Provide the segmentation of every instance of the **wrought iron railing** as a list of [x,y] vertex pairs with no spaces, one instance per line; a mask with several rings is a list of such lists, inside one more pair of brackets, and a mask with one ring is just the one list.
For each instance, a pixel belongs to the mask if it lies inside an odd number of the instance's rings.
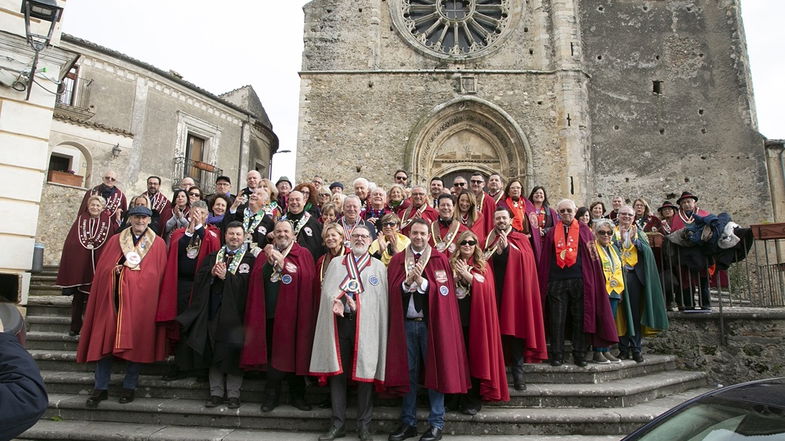
[[182,157],[174,157],[173,162],[172,182],[174,187],[183,177],[190,177],[195,180],[196,185],[200,187],[205,194],[215,192],[215,182],[217,177],[223,175],[223,170],[214,165],[201,161],[197,161]]

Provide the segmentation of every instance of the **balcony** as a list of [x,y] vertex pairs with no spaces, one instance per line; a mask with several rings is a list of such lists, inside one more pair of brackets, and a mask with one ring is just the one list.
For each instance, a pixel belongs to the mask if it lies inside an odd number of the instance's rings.
[[215,182],[217,177],[223,175],[223,170],[214,165],[201,161],[197,161],[184,157],[175,157],[173,160],[173,166],[172,181],[175,186],[183,177],[191,177],[204,194],[209,194],[215,192]]

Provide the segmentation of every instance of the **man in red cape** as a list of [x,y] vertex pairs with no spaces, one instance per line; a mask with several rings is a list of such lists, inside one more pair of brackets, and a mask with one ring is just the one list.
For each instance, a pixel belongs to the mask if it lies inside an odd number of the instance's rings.
[[422,219],[416,219],[411,222],[410,246],[393,257],[388,267],[388,278],[390,322],[388,341],[387,372],[386,387],[390,390],[404,391],[408,379],[409,389],[402,401],[401,424],[389,437],[389,441],[398,441],[417,435],[416,422],[416,408],[417,386],[420,380],[420,364],[424,364],[424,384],[427,389],[430,403],[429,428],[419,440],[430,441],[441,439],[444,423],[444,394],[464,394],[470,387],[469,370],[451,268],[448,260],[445,256],[429,246],[429,223]]
[[318,288],[313,258],[309,251],[295,242],[292,226],[288,221],[278,221],[274,229],[274,243],[267,246],[264,254],[257,258],[251,275],[245,313],[246,336],[240,362],[241,369],[257,370],[267,366],[267,379],[262,407],[263,412],[272,411],[279,403],[281,383],[285,378],[288,382],[291,404],[301,410],[310,410],[311,406],[305,402],[305,376],[308,375],[317,310],[319,301]]
[[113,357],[128,361],[119,403],[133,402],[141,364],[162,361],[166,355],[165,328],[157,324],[155,320],[161,282],[166,264],[166,244],[148,227],[152,213],[148,207],[137,206],[128,211],[131,227],[114,236],[109,240],[96,268],[76,357],[77,363],[97,362],[95,374],[95,388],[85,404],[93,409],[106,398]]
[[87,203],[90,196],[95,195],[101,196],[105,199],[106,203],[105,209],[109,211],[114,216],[118,210],[122,213],[127,210],[128,206],[126,197],[120,189],[116,187],[117,177],[116,173],[110,169],[103,173],[102,183],[87,191],[84,196],[79,209],[80,213],[87,210]]
[[410,225],[414,219],[424,219],[429,222],[435,221],[438,217],[438,212],[427,203],[427,194],[424,186],[416,185],[411,189],[411,203],[407,206],[403,207],[396,213],[401,220],[401,234],[408,235]]
[[169,352],[174,351],[175,359],[175,364],[170,371],[163,378],[166,382],[185,377],[186,373],[178,368],[190,352],[184,344],[180,342],[180,325],[174,320],[178,315],[184,312],[190,303],[195,276],[207,256],[221,248],[221,232],[217,227],[205,224],[208,214],[207,205],[202,201],[197,201],[191,207],[191,216],[188,227],[175,230],[171,236],[166,268],[161,287],[156,317],[156,321],[166,326],[169,346]]
[[[693,294],[696,283],[699,285],[701,298],[700,306],[702,310],[709,311],[711,308],[710,304],[709,277],[706,270],[696,271],[683,264],[680,269],[677,270],[680,275],[680,282],[682,287],[680,292],[681,298],[679,304],[680,310],[694,308],[694,298]],[[688,191],[684,191],[677,201],[679,209],[672,219],[671,224],[671,231],[675,232],[684,228],[694,222],[694,215],[698,215],[704,217],[711,214],[707,211],[697,207],[698,197]]]
[[142,195],[147,197],[150,202],[150,209],[158,213],[159,224],[158,229],[159,235],[163,235],[165,231],[166,223],[172,216],[172,208],[171,203],[167,197],[160,191],[161,182],[161,178],[157,176],[149,176],[146,181],[148,191],[142,194]]
[[475,197],[477,206],[478,213],[483,220],[483,230],[481,235],[477,234],[481,239],[485,238],[494,227],[494,215],[497,204],[493,197],[485,193],[485,176],[479,171],[473,173],[470,178],[470,188]]
[[442,194],[437,198],[438,215],[438,219],[432,222],[430,226],[430,237],[429,244],[437,250],[449,258],[451,254],[457,250],[456,238],[463,232],[469,229],[454,217],[455,202],[456,198],[450,194]]
[[499,313],[499,324],[512,364],[513,383],[516,390],[526,389],[523,373],[524,362],[539,362],[548,358],[544,326],[541,295],[534,256],[528,237],[511,229],[511,213],[505,207],[498,207],[495,211],[495,227],[487,237],[484,248],[488,261],[492,266],[495,279],[496,297]]
[[619,341],[605,286],[604,276],[598,258],[593,252],[594,237],[589,227],[575,219],[576,206],[572,200],[566,199],[559,202],[557,209],[561,220],[544,237],[542,254],[539,263],[540,291],[546,293],[546,304],[549,320],[550,362],[552,366],[562,366],[565,329],[570,324],[572,328],[573,363],[581,367],[587,366],[585,355],[589,344],[599,347],[607,347]]

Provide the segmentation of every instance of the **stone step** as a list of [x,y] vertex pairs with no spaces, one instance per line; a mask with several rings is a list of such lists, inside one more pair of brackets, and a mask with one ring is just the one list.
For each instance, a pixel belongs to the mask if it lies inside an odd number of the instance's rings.
[[29,332],[54,332],[64,334],[69,333],[71,320],[69,316],[39,316],[37,315],[33,316],[27,315],[26,320]]
[[37,331],[32,329],[27,334],[26,348],[32,350],[45,350],[68,351],[76,351],[79,337],[77,336],[69,336],[67,332],[51,332]]
[[[639,377],[620,380],[606,384],[545,384],[529,383],[525,391],[517,391],[510,388],[511,401],[504,403],[490,403],[491,406],[503,407],[550,408],[580,407],[587,408],[610,407],[630,407],[641,403],[706,385],[706,374],[702,372],[678,371],[668,371]],[[160,376],[142,375],[140,379],[137,397],[161,399],[173,399],[206,400],[209,395],[207,383],[188,378],[169,382],[161,380]],[[87,396],[93,388],[94,380],[92,372],[41,371],[49,393],[77,395]],[[248,378],[244,381],[241,399],[245,402],[261,403],[265,380]],[[326,388],[309,387],[309,401],[315,403],[322,402],[326,396]],[[115,375],[112,390],[120,391],[122,375]],[[384,400],[380,405],[397,405],[395,400]]]
[[[59,295],[62,293],[62,289],[63,288],[48,284],[44,285],[35,285],[31,284],[29,292],[29,295],[33,297],[40,296],[52,296]],[[70,297],[66,296],[65,297],[70,299]]]
[[64,296],[57,294],[59,295],[48,295],[44,296],[32,295],[28,298],[27,313],[27,317],[36,316],[53,316],[70,317],[71,311],[71,306],[72,298],[69,296]]
[[[189,427],[152,424],[75,421],[55,421],[43,419],[18,439],[36,440],[104,441],[108,439],[119,441],[278,441],[313,441],[324,432],[286,432],[204,427]],[[578,435],[556,436],[544,436],[540,435],[524,436],[487,435],[481,438],[486,441],[619,441],[620,435],[602,436],[584,436]],[[473,436],[450,436],[450,441],[473,441],[479,437]],[[379,440],[386,439],[386,434],[377,433],[375,439]],[[347,438],[351,440],[354,434],[350,433]]]
[[[148,424],[219,428],[285,430],[319,432],[329,427],[330,409],[320,409],[304,412],[283,404],[270,413],[262,413],[257,403],[245,403],[238,409],[232,410],[222,406],[211,409],[205,408],[201,400],[140,398],[129,404],[118,404],[114,396],[101,403],[97,409],[86,409],[84,396],[50,394],[46,417],[75,421],[100,421],[124,423],[136,423],[143,420]],[[527,409],[486,406],[478,415],[470,416],[449,411],[445,416],[445,435],[623,435],[650,421],[664,411],[706,390],[694,389],[686,392],[658,399],[629,408],[557,409],[549,408]],[[397,407],[376,407],[374,411],[373,431],[377,433],[388,433],[398,426],[400,411]],[[353,430],[356,416],[353,408],[347,414],[349,430]],[[419,408],[417,417],[423,422],[427,417],[427,409]]]
[[54,285],[56,281],[57,277],[57,272],[52,273],[45,272],[41,273],[31,274],[31,285]]
[[[675,369],[675,356],[667,355],[645,354],[645,362],[639,363],[629,360],[613,364],[595,364],[591,363],[586,367],[579,367],[571,364],[567,364],[557,367],[553,367],[546,363],[534,364],[525,364],[524,369],[526,382],[534,384],[539,383],[572,384],[596,384],[613,382],[623,379],[637,377]],[[30,331],[28,335],[28,345],[29,351],[38,364],[40,369],[50,371],[92,371],[94,367],[90,364],[75,364],[75,350],[40,349],[30,347],[39,344],[46,346],[71,345],[75,348],[77,337],[70,337],[66,333],[44,332]],[[167,370],[166,363],[157,363],[145,366],[141,369],[143,374],[163,375]],[[43,338],[52,340],[38,340]]]

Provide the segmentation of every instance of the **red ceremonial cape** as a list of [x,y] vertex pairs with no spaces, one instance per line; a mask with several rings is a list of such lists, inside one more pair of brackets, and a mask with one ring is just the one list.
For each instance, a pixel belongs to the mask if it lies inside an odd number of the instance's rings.
[[509,392],[497,310],[494,279],[490,266],[486,265],[484,273],[480,274],[473,269],[474,277],[471,288],[470,305],[470,316],[468,345],[469,364],[471,376],[480,380],[480,397],[486,401],[510,401]]
[[[478,219],[472,229],[482,241],[495,226],[494,218],[496,207],[496,202],[494,198],[483,192],[483,197],[482,201],[478,201],[477,203],[480,208]],[[482,234],[475,230],[476,223],[481,223],[483,229],[481,230]]]
[[[429,281],[428,296],[428,337],[427,352],[424,363],[424,384],[426,388],[445,393],[466,393],[470,387],[469,371],[452,271],[447,257],[432,248],[430,259],[423,274]],[[394,255],[388,267],[389,312],[390,316],[388,342],[388,349],[385,372],[386,378],[385,387],[389,393],[399,394],[408,390],[409,381],[406,337],[404,330],[404,322],[405,318],[402,301],[402,282],[406,279],[405,264],[406,251]],[[443,283],[436,280],[435,271],[444,272]],[[448,295],[441,295],[442,290]]]
[[250,280],[245,312],[246,335],[240,362],[240,367],[247,370],[257,370],[268,364],[282,372],[293,372],[299,375],[307,375],[309,371],[310,359],[318,305],[320,287],[316,277],[313,257],[307,249],[295,243],[286,257],[282,277],[289,275],[292,279],[291,283],[285,284],[281,280],[277,299],[272,339],[274,343],[271,353],[268,354],[266,330],[267,315],[265,308],[265,299],[263,275],[263,268],[267,261],[263,256],[256,259]]
[[[438,219],[438,212],[425,201],[425,208],[422,213],[420,217],[430,223]],[[401,220],[402,226],[405,219],[403,217],[407,209],[411,207],[408,219],[415,217],[415,213],[417,210],[411,204],[410,200],[407,200],[408,204],[402,204],[401,208],[398,209],[397,213],[396,213]],[[410,225],[408,225],[404,228],[401,228],[400,233],[408,237],[408,234],[410,229]]]
[[[670,225],[671,229],[671,233],[682,229],[686,226],[680,215],[681,210],[677,210],[673,217],[672,216]],[[710,214],[707,210],[698,209],[694,214],[701,216],[707,216]]]
[[[542,304],[542,299],[534,256],[529,240],[524,234],[513,231],[508,235],[508,257],[503,286],[497,287],[502,291],[499,309],[500,334],[513,336],[524,340],[523,354],[526,362],[535,363],[548,359]],[[492,265],[491,258],[488,263]]]
[[[77,351],[76,361],[80,363],[97,361],[109,355],[134,362],[149,363],[163,360],[166,356],[165,328],[157,324],[155,320],[160,286],[166,264],[166,245],[158,235],[139,265],[140,270],[136,271],[124,266],[119,277],[119,292],[115,293],[115,268],[123,255],[119,234],[110,238],[97,266],[85,314]],[[116,293],[120,300],[118,307],[114,306]]]
[[151,209],[156,210],[159,214],[159,235],[163,236],[165,233],[166,222],[172,217],[172,209],[171,202],[159,191],[152,199],[147,191],[143,195],[147,196],[150,201],[152,206]]
[[[185,235],[185,228],[179,228],[172,233],[165,271],[161,285],[156,317],[156,321],[167,324],[167,341],[175,342],[179,340],[179,324],[174,321],[178,313],[177,309],[178,291],[179,240]],[[216,226],[207,225],[197,258],[196,269],[201,268],[204,258],[221,248],[220,231]]]
[[[457,240],[458,236],[463,232],[470,229],[458,221],[459,226],[455,234],[450,243],[452,244],[451,246],[441,252],[447,257],[449,258],[453,251],[450,251],[450,248],[457,250],[459,246]],[[444,239],[450,229],[450,226],[445,227],[438,220],[431,224],[431,228],[437,228],[439,232],[439,237]],[[429,240],[429,244],[436,250],[436,238],[432,233]]]
[[[590,343],[597,347],[607,347],[618,342],[618,336],[605,285],[604,275],[599,260],[592,257],[589,250],[589,244],[593,244],[594,238],[591,229],[586,225],[576,220],[579,224],[579,254],[581,261],[582,276],[583,280],[584,304],[583,331],[591,337]],[[547,293],[551,264],[554,260],[554,227],[544,236],[542,254],[538,263],[538,272],[540,280],[540,290],[543,294],[543,299]]]
[[486,222],[482,217],[478,217],[475,221],[473,225],[469,228],[477,237],[480,244],[483,244],[486,238],[489,231],[493,229],[493,221],[490,226],[492,227],[488,228]]
[[93,249],[88,249],[80,242],[79,233],[79,225],[82,220],[90,217],[87,212],[81,212],[69,231],[63,246],[57,278],[56,285],[64,288],[75,287],[81,292],[88,293],[94,276],[94,272],[101,255],[117,229],[117,224],[109,211],[103,210],[99,218],[99,229],[106,229],[104,240],[100,245],[96,244]]
[[[122,191],[118,187],[114,187],[115,190],[109,198],[107,199],[105,209],[109,211],[112,216],[117,208],[121,208],[123,212],[127,211],[127,202],[126,197]],[[83,197],[78,213],[87,212],[87,202],[91,195],[101,195],[100,190],[101,184],[87,191]]]

